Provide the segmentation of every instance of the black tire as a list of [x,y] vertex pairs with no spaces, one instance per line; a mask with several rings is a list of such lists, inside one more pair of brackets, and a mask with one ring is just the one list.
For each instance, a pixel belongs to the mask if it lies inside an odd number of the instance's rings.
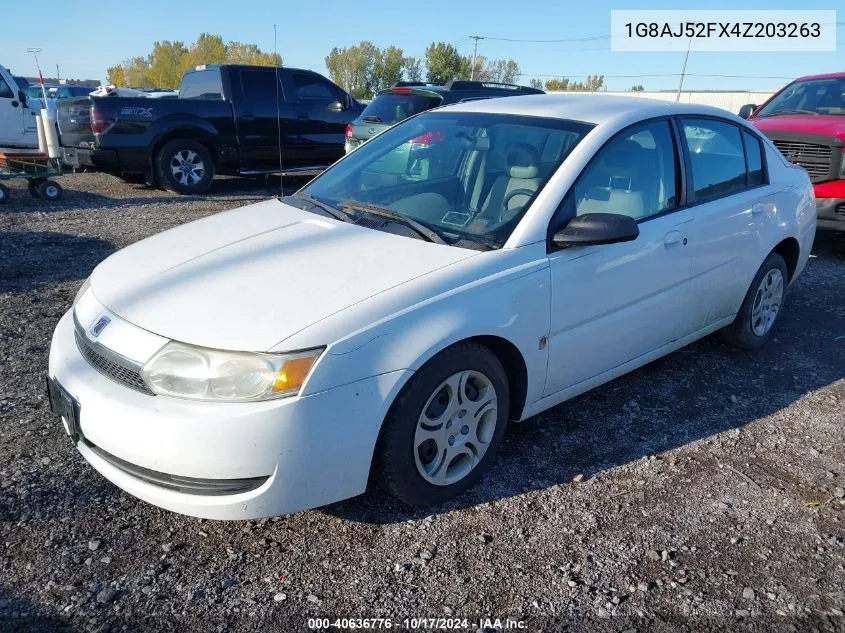
[[[777,253],[771,253],[763,263],[754,278],[749,288],[734,322],[720,331],[719,336],[725,341],[740,348],[749,349],[759,348],[769,340],[782,310],[788,282],[788,272],[786,264],[782,256]],[[780,274],[782,282],[779,299],[778,308],[773,320],[766,330],[761,333],[755,332],[755,321],[753,314],[756,302],[764,296],[760,292],[763,279],[776,272]]]
[[40,194],[39,187],[42,181],[36,180],[28,180],[28,190],[30,194],[33,198],[40,199],[41,195]]
[[[475,484],[484,474],[494,460],[508,421],[509,403],[509,387],[506,373],[499,359],[487,348],[477,343],[465,342],[448,348],[434,357],[419,370],[403,388],[393,404],[385,420],[376,450],[374,474],[377,482],[394,497],[413,506],[437,505],[457,496]],[[489,430],[490,417],[487,422],[487,447],[480,458],[462,478],[449,484],[439,485],[429,481],[418,471],[417,460],[423,457],[415,452],[414,442],[419,420],[426,405],[446,379],[461,371],[476,372],[487,378],[495,390],[497,402],[494,429]],[[456,437],[465,432],[458,421],[452,432]],[[444,472],[450,468],[451,461],[445,464]],[[483,412],[478,418],[485,418]]]
[[[166,189],[179,194],[200,194],[208,190],[214,177],[214,166],[211,154],[206,147],[196,141],[189,139],[177,139],[165,143],[159,150],[154,159],[154,166],[158,182]],[[179,162],[186,162],[194,166],[193,171],[187,172],[185,177],[180,180],[173,172]],[[201,174],[196,166],[201,164],[202,168]]]
[[0,184],[0,204],[4,204],[9,200],[10,194],[9,189],[4,185]]
[[59,199],[62,197],[63,193],[62,187],[56,182],[51,180],[45,180],[38,185],[38,191],[41,198],[48,201],[54,201]]

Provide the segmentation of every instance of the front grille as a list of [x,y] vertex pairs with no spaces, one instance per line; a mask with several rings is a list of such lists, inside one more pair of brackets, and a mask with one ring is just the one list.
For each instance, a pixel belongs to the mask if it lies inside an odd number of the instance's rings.
[[130,463],[111,454],[91,442],[82,436],[81,441],[93,452],[116,468],[129,475],[148,484],[167,489],[187,494],[210,496],[230,495],[243,493],[257,489],[268,480],[269,476],[235,479],[207,479],[179,476],[152,470]]
[[140,365],[98,344],[91,342],[86,336],[83,328],[76,319],[74,314],[76,344],[80,352],[90,365],[105,376],[116,382],[128,387],[149,395],[155,395],[148,388],[140,376]]
[[790,162],[800,165],[806,170],[813,181],[820,181],[829,179],[833,157],[833,148],[825,145],[804,142],[773,139],[773,143]]

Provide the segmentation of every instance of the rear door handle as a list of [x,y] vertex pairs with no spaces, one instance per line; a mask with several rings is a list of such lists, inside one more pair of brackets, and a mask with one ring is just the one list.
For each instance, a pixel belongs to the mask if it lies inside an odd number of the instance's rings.
[[310,118],[308,114],[303,112],[297,114],[297,118],[302,119],[306,119]]
[[667,233],[664,237],[664,246],[671,246],[677,244],[682,241],[682,236],[681,232],[676,230],[672,230]]
[[253,112],[246,112],[242,113],[240,118],[245,121],[251,121],[255,120],[255,116]]

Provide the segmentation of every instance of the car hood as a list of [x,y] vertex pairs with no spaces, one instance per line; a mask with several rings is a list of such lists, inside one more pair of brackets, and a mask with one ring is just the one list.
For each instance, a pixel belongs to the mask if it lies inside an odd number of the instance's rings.
[[805,115],[795,114],[760,118],[750,120],[754,125],[763,132],[770,131],[789,131],[828,135],[838,137],[845,140],[845,116],[835,115]]
[[213,216],[163,232],[122,249],[101,263],[91,276],[91,289],[99,301],[109,310],[129,322],[158,335],[196,345],[232,350],[265,351],[274,349],[283,340],[317,322],[397,286],[477,254],[471,250],[436,244],[336,221],[271,200]]

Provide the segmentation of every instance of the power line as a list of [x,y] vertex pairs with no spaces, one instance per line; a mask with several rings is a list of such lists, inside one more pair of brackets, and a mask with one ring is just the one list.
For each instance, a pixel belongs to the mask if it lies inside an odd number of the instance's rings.
[[[718,74],[706,74],[684,73],[686,77],[734,78],[743,79],[785,79],[790,80],[795,77],[781,76],[740,75]],[[601,75],[607,79],[630,78],[678,77],[682,74],[680,73],[658,73],[654,74],[611,75]],[[566,73],[550,74],[542,74],[526,72],[522,72],[521,75],[525,76],[540,77],[563,78],[586,78],[592,75],[571,75]]]

